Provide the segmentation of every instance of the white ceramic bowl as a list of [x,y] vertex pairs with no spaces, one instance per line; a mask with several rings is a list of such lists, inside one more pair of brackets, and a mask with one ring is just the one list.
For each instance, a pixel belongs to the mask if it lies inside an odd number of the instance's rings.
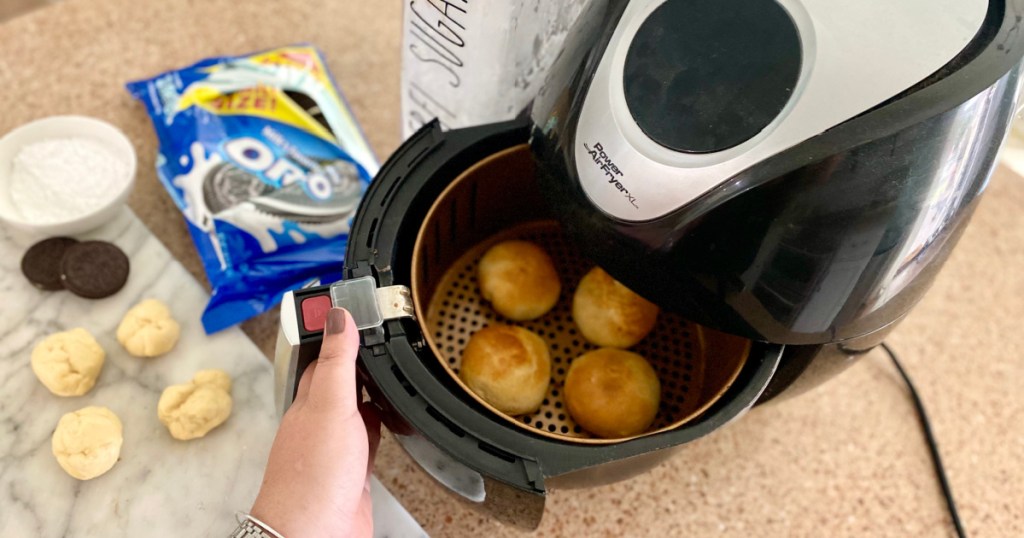
[[[116,215],[126,201],[134,184],[137,162],[134,148],[123,132],[108,123],[92,118],[81,116],[52,116],[25,124],[9,132],[0,139],[0,219],[14,227],[41,235],[73,235],[90,230],[106,222]],[[51,139],[72,137],[89,139],[100,144],[125,165],[124,169],[127,177],[121,190],[103,203],[89,212],[63,221],[40,223],[26,219],[12,201],[10,185],[14,159],[21,149],[27,145]]]

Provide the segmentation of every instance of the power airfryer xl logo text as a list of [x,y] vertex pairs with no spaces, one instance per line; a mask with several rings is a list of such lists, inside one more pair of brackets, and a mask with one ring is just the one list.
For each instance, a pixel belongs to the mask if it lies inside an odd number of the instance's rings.
[[623,184],[620,179],[623,175],[622,171],[616,165],[605,151],[601,143],[597,142],[591,147],[587,143],[583,143],[584,148],[608,179],[608,184],[612,185],[625,196],[627,200],[634,208],[638,208],[637,200]]

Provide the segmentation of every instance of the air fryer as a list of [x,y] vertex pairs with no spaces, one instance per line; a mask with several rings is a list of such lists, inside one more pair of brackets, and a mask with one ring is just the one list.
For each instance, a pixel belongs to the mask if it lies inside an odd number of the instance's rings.
[[[964,228],[994,167],[995,157],[1013,114],[1022,49],[1017,25],[1024,2],[862,2],[844,6],[809,0],[593,2],[581,18],[527,116],[517,121],[446,131],[433,121],[407,140],[386,163],[365,194],[352,226],[342,283],[288,293],[284,299],[275,368],[279,409],[287,409],[303,370],[319,351],[325,310],[334,304],[351,310],[361,330],[360,376],[398,441],[425,470],[450,490],[498,519],[530,528],[539,523],[548,491],[618,481],[657,465],[684,444],[723,427],[755,404],[821,384],[882,341],[925,292]],[[568,308],[577,279],[595,265],[663,308],[657,328],[633,349],[653,363],[663,387],[661,408],[649,431],[627,439],[596,439],[571,421],[559,393],[569,362],[591,347],[577,332]],[[476,328],[505,321],[478,297],[474,264],[489,245],[509,237],[533,240],[550,252],[563,281],[563,295],[553,312],[523,325],[545,338],[553,355],[552,382],[540,411],[526,416],[506,416],[470,391],[457,376],[462,348]]]

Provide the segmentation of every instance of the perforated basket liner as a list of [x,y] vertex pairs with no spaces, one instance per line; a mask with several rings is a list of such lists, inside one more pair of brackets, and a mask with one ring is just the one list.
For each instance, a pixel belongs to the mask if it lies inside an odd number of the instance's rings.
[[[572,297],[578,282],[594,265],[582,257],[566,239],[553,221],[523,223],[484,241],[463,254],[445,271],[427,308],[426,321],[430,342],[452,374],[457,378],[463,351],[471,335],[478,329],[493,324],[517,325],[529,329],[542,337],[548,344],[552,361],[552,375],[547,396],[537,413],[510,418],[491,408],[496,413],[538,433],[566,440],[594,443],[614,442],[622,439],[598,439],[575,424],[563,404],[562,390],[565,377],[572,360],[597,347],[585,341],[574,324],[571,314]],[[534,242],[544,248],[552,258],[562,282],[562,293],[555,307],[539,319],[525,322],[514,322],[502,317],[481,297],[476,277],[478,260],[491,245],[508,239],[522,239]],[[648,433],[679,425],[710,404],[704,390],[705,366],[701,328],[674,314],[662,312],[653,331],[631,350],[645,357],[658,373],[662,394],[659,412]]]

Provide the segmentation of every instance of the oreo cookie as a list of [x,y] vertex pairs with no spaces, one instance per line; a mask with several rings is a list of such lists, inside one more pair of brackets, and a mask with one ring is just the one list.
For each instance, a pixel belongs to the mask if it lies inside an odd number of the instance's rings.
[[102,241],[85,241],[69,247],[62,258],[60,266],[61,279],[65,288],[78,296],[94,299],[107,297],[119,291],[126,283],[129,272],[129,258],[118,246]]
[[215,166],[207,175],[203,184],[203,193],[204,201],[210,213],[215,214],[253,198],[273,192],[275,188],[265,183],[256,176],[228,163],[222,163]]
[[63,256],[70,247],[78,243],[76,239],[65,237],[54,237],[37,242],[28,249],[21,260],[21,269],[25,277],[37,288],[50,291],[65,289],[61,277],[61,264]]

